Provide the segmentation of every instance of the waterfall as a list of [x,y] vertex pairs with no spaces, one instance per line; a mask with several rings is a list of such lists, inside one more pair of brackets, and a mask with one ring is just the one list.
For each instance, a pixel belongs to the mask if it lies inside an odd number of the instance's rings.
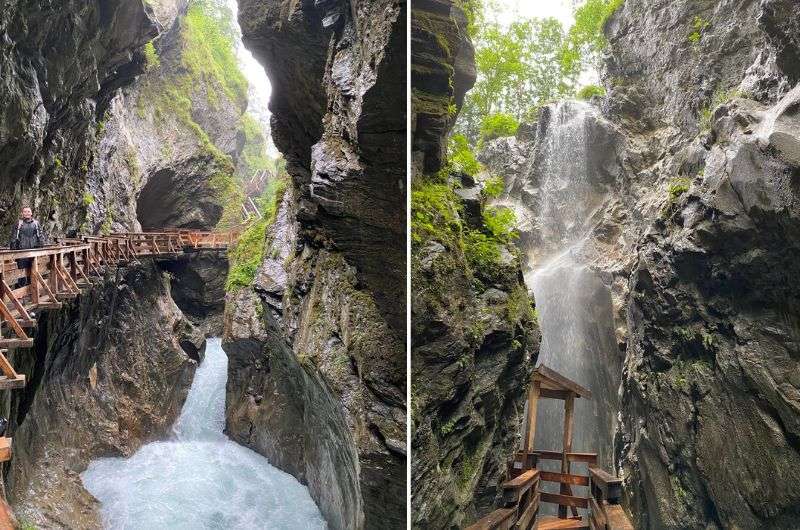
[[169,528],[175,530],[233,529],[249,530],[254,528],[287,529],[324,529],[326,525],[307,488],[290,475],[271,466],[266,459],[254,452],[229,440],[223,433],[225,417],[225,387],[227,379],[227,360],[219,338],[208,339],[205,358],[198,369],[180,416],[174,425],[172,439],[145,445],[129,458],[105,458],[93,461],[81,476],[86,489],[100,501],[104,527],[116,530],[151,528]]
[[[578,398],[575,403],[572,452],[598,452],[601,466],[611,465],[615,410],[616,386],[608,380],[609,364],[616,353],[610,291],[590,265],[592,217],[605,200],[603,187],[597,185],[597,168],[593,167],[591,122],[595,119],[593,108],[581,102],[566,101],[558,104],[543,115],[533,167],[527,177],[538,189],[538,200],[527,216],[538,234],[526,249],[528,268],[525,275],[526,283],[534,292],[542,334],[542,340],[538,364],[544,364],[592,391],[592,398]],[[563,447],[564,402],[560,400],[539,399],[535,449],[561,451]],[[541,468],[560,471],[559,463],[543,461]],[[549,484],[548,491],[557,492],[557,485]],[[576,488],[576,494],[585,493]]]

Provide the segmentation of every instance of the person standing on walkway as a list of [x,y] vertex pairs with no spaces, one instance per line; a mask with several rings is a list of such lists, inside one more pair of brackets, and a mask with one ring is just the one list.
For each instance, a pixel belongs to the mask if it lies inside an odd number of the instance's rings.
[[[21,209],[21,217],[13,228],[10,243],[10,248],[14,250],[21,250],[37,248],[44,246],[44,237],[39,222],[33,218],[32,208],[26,206]],[[19,269],[29,269],[33,261],[33,258],[22,258],[16,260]],[[29,274],[17,281],[17,287],[21,287],[29,284]]]

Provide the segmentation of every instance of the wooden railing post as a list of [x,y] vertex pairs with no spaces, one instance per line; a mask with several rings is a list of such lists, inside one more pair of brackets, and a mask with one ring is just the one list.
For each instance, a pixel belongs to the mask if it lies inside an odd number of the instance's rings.
[[[564,420],[563,449],[563,456],[561,466],[561,474],[569,474],[571,465],[566,453],[572,452],[573,429],[574,394],[570,393],[565,399]],[[572,495],[571,488],[569,484],[561,483],[560,492],[563,495]],[[560,518],[565,519],[567,516],[567,511],[568,507],[565,505],[559,505],[558,513]],[[577,509],[573,507],[574,514],[577,515]]]
[[40,286],[37,278],[39,267],[39,261],[38,257],[33,257],[31,265],[27,272],[30,281],[29,290],[33,305],[37,307],[40,302],[40,297],[39,292]]

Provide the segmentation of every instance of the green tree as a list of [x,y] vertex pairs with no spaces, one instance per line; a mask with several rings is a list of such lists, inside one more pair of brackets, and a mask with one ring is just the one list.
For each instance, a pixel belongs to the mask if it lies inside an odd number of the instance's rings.
[[485,116],[500,113],[509,115],[519,122],[529,119],[541,103],[555,99],[574,90],[576,73],[564,70],[562,66],[562,53],[567,35],[559,21],[552,18],[539,19],[535,18],[513,22],[507,29],[495,23],[485,23],[478,29],[475,41],[478,78],[474,87],[468,94],[456,128],[474,144],[479,138],[481,124]]
[[579,75],[581,71],[588,69],[599,69],[603,49],[608,45],[603,30],[605,23],[614,12],[622,6],[625,0],[585,0],[575,11],[574,15],[575,21],[568,33],[562,53],[562,68],[573,75]]

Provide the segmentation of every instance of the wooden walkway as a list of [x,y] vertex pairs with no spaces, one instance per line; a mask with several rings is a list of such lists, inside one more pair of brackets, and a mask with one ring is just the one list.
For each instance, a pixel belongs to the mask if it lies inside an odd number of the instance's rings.
[[[138,262],[139,258],[174,259],[183,254],[205,251],[224,251],[237,240],[240,231],[212,232],[185,230],[172,230],[160,232],[130,233],[116,233],[102,237],[85,237],[81,239],[56,239],[56,245],[28,250],[16,250],[0,249],[0,375],[0,389],[22,389],[26,383],[26,375],[17,373],[5,355],[9,348],[31,348],[34,342],[28,331],[37,327],[36,315],[41,311],[60,309],[64,301],[77,298],[82,291],[93,284],[93,277],[102,276],[106,268]],[[0,437],[0,462],[11,459],[11,438]],[[30,267],[21,268],[17,260],[30,260]]]
[[[556,530],[561,529],[611,530],[633,530],[633,526],[621,506],[622,481],[598,467],[596,453],[572,453],[574,400],[578,398],[591,398],[591,392],[542,364],[533,373],[528,396],[528,413],[522,450],[515,452],[508,464],[508,480],[501,485],[503,495],[500,507],[466,529],[469,530],[520,529]],[[538,403],[541,398],[564,400],[563,452],[533,449]],[[540,503],[558,504],[558,517],[539,515]],[[546,471],[537,468],[539,461],[560,461],[560,472]],[[559,483],[559,493],[551,493],[539,489],[543,482]],[[573,494],[573,486],[587,487],[589,495],[585,497]],[[579,474],[572,468],[573,464],[586,464],[587,474]],[[579,515],[578,509],[586,510],[586,515]]]

